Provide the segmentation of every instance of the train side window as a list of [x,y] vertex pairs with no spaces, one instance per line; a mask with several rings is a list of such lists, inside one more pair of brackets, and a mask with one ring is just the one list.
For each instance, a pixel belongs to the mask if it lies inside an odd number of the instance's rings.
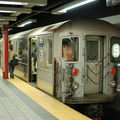
[[79,55],[79,38],[77,37],[70,37],[68,38],[63,38],[62,41],[62,57],[66,58],[65,59],[65,61],[78,61]]
[[52,64],[52,40],[48,39],[48,54],[47,59],[48,57],[47,61],[49,61],[46,63],[51,64]]
[[98,60],[98,41],[87,41],[86,45],[87,59],[88,60]]
[[116,38],[115,37],[111,38],[111,48],[110,61],[113,62],[120,62],[120,38]]
[[23,44],[22,41],[18,41],[17,44],[17,51],[18,59],[21,59],[22,57]]

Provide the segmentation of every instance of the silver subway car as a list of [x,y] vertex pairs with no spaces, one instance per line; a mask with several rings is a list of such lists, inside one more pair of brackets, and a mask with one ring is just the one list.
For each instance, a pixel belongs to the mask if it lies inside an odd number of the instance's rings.
[[[99,20],[83,19],[77,19],[75,20],[67,21],[51,25],[16,34],[9,37],[10,41],[15,45],[15,49],[18,51],[19,63],[16,69],[16,75],[21,78],[30,83],[35,80],[36,87],[49,94],[59,100],[65,103],[70,104],[87,104],[94,105],[90,107],[96,106],[101,108],[100,111],[103,109],[98,105],[106,102],[110,102],[120,98],[120,30],[111,24],[104,21]],[[35,60],[35,55],[37,60],[36,65],[33,63]],[[29,51],[22,50],[27,47]],[[24,58],[28,58],[25,63]],[[28,55],[24,57],[23,53]],[[34,55],[33,52],[37,52]],[[32,44],[35,43],[35,45]]]
[[41,28],[41,33],[36,30],[30,34],[38,38],[37,45],[37,87],[58,99],[61,99],[65,103],[75,104],[82,103],[95,103],[106,102],[114,100],[116,97],[120,97],[119,93],[120,89],[119,69],[120,63],[120,30],[114,26],[106,22],[98,20],[94,20],[78,19],[79,20],[68,21],[59,26],[58,24],[44,28]]

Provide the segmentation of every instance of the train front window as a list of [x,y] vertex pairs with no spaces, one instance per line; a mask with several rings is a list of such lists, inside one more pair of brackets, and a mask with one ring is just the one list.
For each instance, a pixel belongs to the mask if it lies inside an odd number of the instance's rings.
[[88,60],[98,60],[98,41],[87,41],[86,45],[87,59]]
[[111,62],[120,62],[120,38],[116,38],[115,37],[111,38],[111,53],[110,58]]
[[64,57],[65,61],[78,61],[79,55],[79,38],[77,37],[71,37],[67,38],[63,38],[62,41],[62,57]]

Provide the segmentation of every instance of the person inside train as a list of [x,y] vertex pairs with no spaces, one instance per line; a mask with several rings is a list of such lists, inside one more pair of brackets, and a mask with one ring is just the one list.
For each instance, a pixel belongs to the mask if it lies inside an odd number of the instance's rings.
[[36,43],[34,42],[32,42],[31,47],[31,52],[34,56],[36,49]]
[[14,78],[14,67],[16,66],[11,66],[10,63],[12,59],[17,57],[16,51],[14,50],[13,49],[13,45],[10,45],[9,48],[9,66],[10,78]]
[[69,47],[65,41],[63,44],[62,53],[62,57],[64,57],[65,61],[71,61],[72,59],[72,48],[70,46]]

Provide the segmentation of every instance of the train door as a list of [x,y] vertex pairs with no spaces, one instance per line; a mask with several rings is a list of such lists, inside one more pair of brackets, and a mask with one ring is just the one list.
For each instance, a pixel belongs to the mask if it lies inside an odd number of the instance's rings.
[[28,71],[29,76],[29,80],[30,84],[33,84],[31,85],[36,86],[36,82],[37,68],[37,45],[36,47],[37,43],[37,38],[35,37],[31,38],[29,40],[29,68],[28,69],[29,73]]
[[37,51],[38,49],[37,56],[37,64],[38,62],[37,67],[38,65],[37,72],[37,87],[49,94],[52,95],[53,95],[54,82],[53,79],[53,64],[52,66],[53,60],[53,52],[52,54],[53,50],[52,52],[53,48],[53,34],[46,34],[48,35],[44,35],[40,36],[37,43],[38,43],[37,46]]
[[95,36],[86,36],[86,55],[85,70],[86,68],[85,72],[86,70],[85,83],[85,94],[97,94],[102,92],[102,90],[103,80],[102,82],[103,76],[102,78],[103,74],[103,52],[104,54],[103,49],[104,49],[103,45],[104,41],[103,43],[103,37]]
[[19,65],[16,66],[15,69],[16,67],[15,71],[15,75],[26,81],[28,81],[27,72],[27,65],[28,67],[27,63],[26,58],[27,60],[27,56],[25,56],[25,51],[24,53],[25,49],[23,48],[26,48],[22,45],[24,45],[23,42],[22,38],[21,40],[18,39],[13,41],[16,41],[14,42],[15,44],[17,55],[19,61]]

